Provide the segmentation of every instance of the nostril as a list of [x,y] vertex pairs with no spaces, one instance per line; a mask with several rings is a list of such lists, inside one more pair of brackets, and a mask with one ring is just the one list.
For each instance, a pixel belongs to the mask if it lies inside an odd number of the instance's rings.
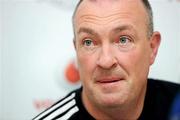
[[113,68],[117,67],[117,62],[114,62],[113,66],[111,67],[115,67]]

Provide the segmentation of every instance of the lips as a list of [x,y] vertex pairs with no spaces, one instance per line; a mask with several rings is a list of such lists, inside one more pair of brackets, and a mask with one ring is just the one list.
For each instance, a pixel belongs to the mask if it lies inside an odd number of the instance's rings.
[[100,83],[105,83],[103,84],[108,83],[115,83],[120,81],[124,79],[123,78],[117,77],[105,77],[97,79],[97,81],[95,82]]

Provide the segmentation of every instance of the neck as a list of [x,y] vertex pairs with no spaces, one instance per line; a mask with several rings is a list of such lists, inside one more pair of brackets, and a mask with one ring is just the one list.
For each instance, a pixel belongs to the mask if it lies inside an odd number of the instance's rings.
[[101,119],[110,120],[134,120],[138,119],[142,111],[144,104],[145,95],[146,89],[144,89],[140,94],[140,96],[136,98],[133,102],[129,103],[128,103],[124,105],[119,106],[110,108],[110,107],[99,106],[90,101],[89,101],[88,97],[85,94],[85,92],[82,92],[82,97],[83,103],[86,109],[89,113],[90,114],[97,120],[103,120]]

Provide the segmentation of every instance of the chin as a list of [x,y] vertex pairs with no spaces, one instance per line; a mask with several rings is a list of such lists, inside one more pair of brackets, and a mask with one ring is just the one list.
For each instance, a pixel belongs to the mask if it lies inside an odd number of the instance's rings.
[[121,106],[125,105],[127,103],[128,99],[129,98],[125,95],[118,95],[116,94],[112,95],[114,94],[111,94],[107,95],[98,96],[102,98],[99,98],[99,104],[100,104],[105,107],[107,107],[114,108],[118,106],[118,107]]

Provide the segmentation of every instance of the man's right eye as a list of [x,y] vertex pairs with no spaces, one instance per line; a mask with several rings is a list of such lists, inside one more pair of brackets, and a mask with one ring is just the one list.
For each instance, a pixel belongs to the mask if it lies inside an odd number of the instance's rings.
[[83,41],[83,45],[86,46],[90,46],[94,45],[92,40],[90,39],[86,39]]

